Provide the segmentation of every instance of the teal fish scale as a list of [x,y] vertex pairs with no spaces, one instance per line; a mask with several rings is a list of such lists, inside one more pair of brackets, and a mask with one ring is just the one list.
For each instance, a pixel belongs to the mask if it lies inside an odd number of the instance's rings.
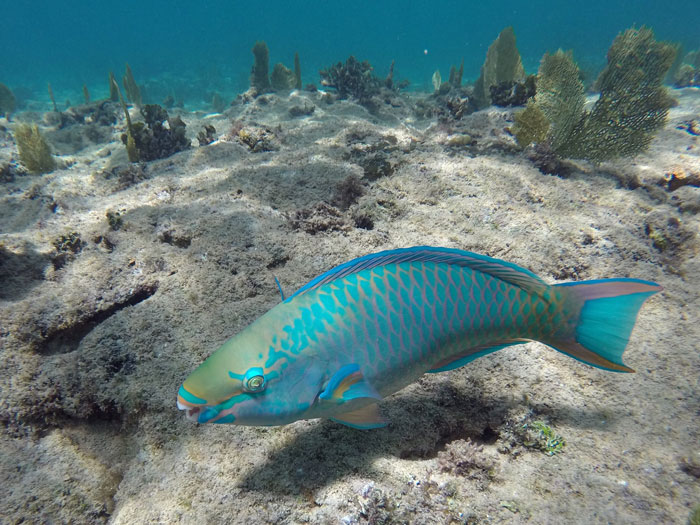
[[[379,391],[395,388],[396,382],[410,383],[436,363],[463,350],[517,337],[533,338],[532,330],[539,322],[550,323],[554,316],[543,305],[540,320],[536,314],[534,305],[543,300],[532,297],[515,286],[481,272],[462,267],[426,262],[405,262],[361,271],[324,285],[297,299],[303,303],[328,305],[332,301],[334,307],[327,307],[319,319],[305,319],[305,331],[312,332],[333,351],[323,356],[338,367],[353,361],[361,366],[363,372]],[[524,304],[528,307],[529,316],[523,316]]]

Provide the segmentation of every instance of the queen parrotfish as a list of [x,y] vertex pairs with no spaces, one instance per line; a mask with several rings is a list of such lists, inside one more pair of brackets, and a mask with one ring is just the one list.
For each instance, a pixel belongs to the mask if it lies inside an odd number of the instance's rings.
[[653,282],[626,278],[597,280],[549,285],[533,273],[512,263],[462,250],[421,246],[372,254],[344,263],[309,282],[225,343],[188,376],[178,391],[177,405],[192,420],[202,423],[230,423],[244,425],[281,425],[304,419],[328,418],[355,428],[366,429],[384,426],[376,402],[417,380],[422,374],[452,370],[499,349],[536,340],[589,365],[610,371],[633,372],[621,360],[643,301],[663,288]]

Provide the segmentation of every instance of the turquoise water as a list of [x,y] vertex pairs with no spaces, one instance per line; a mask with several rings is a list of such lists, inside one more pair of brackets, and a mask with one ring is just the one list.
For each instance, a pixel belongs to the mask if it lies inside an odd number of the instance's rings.
[[4,3],[0,43],[0,81],[29,98],[49,103],[46,85],[50,81],[58,101],[82,99],[82,85],[86,83],[94,99],[108,94],[107,74],[111,69],[120,78],[128,61],[139,84],[144,83],[157,103],[166,83],[191,107],[196,107],[215,90],[230,98],[247,88],[252,56],[250,49],[256,40],[265,40],[270,48],[270,63],[282,62],[291,66],[295,51],[300,53],[304,83],[318,83],[318,70],[352,55],[372,62],[379,77],[385,75],[392,60],[396,60],[395,78],[410,80],[412,89],[428,88],[433,71],[439,68],[445,77],[451,65],[465,60],[465,80],[476,79],[488,46],[505,26],[514,26],[526,71],[534,72],[543,53],[559,48],[572,49],[582,69],[598,70],[604,62],[606,50],[617,33],[633,25],[650,25],[659,39],[681,42],[686,50],[700,48],[700,2],[644,0],[569,2],[536,0],[528,2],[420,1],[403,2],[391,1],[317,2],[283,1],[254,2],[214,1],[204,2],[150,1],[90,2],[69,0]]

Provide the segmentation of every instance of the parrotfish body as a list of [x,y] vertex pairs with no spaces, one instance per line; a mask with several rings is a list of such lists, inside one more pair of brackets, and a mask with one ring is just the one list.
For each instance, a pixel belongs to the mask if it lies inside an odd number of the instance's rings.
[[662,288],[656,283],[634,279],[611,279],[549,285],[526,269],[498,259],[454,249],[417,247],[376,253],[345,263],[317,277],[221,346],[185,380],[178,393],[177,406],[195,421],[252,425],[280,425],[303,419],[327,417],[358,429],[384,426],[376,402],[415,381],[424,373],[452,370],[500,348],[537,340],[580,361],[609,371],[632,372],[621,360],[642,302]]

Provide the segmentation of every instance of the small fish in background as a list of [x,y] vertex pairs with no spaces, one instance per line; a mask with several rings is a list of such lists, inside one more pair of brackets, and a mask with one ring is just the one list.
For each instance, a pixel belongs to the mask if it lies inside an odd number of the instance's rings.
[[633,372],[621,360],[642,302],[662,289],[657,283],[634,279],[608,279],[550,285],[528,270],[508,262],[461,250],[424,246],[380,252],[347,262],[317,277],[226,342],[187,378],[178,391],[177,405],[192,421],[249,425],[283,425],[299,420],[325,417],[355,428],[366,429],[384,426],[376,402],[417,380],[422,374],[452,370],[499,349],[536,340],[587,364],[610,371]]

